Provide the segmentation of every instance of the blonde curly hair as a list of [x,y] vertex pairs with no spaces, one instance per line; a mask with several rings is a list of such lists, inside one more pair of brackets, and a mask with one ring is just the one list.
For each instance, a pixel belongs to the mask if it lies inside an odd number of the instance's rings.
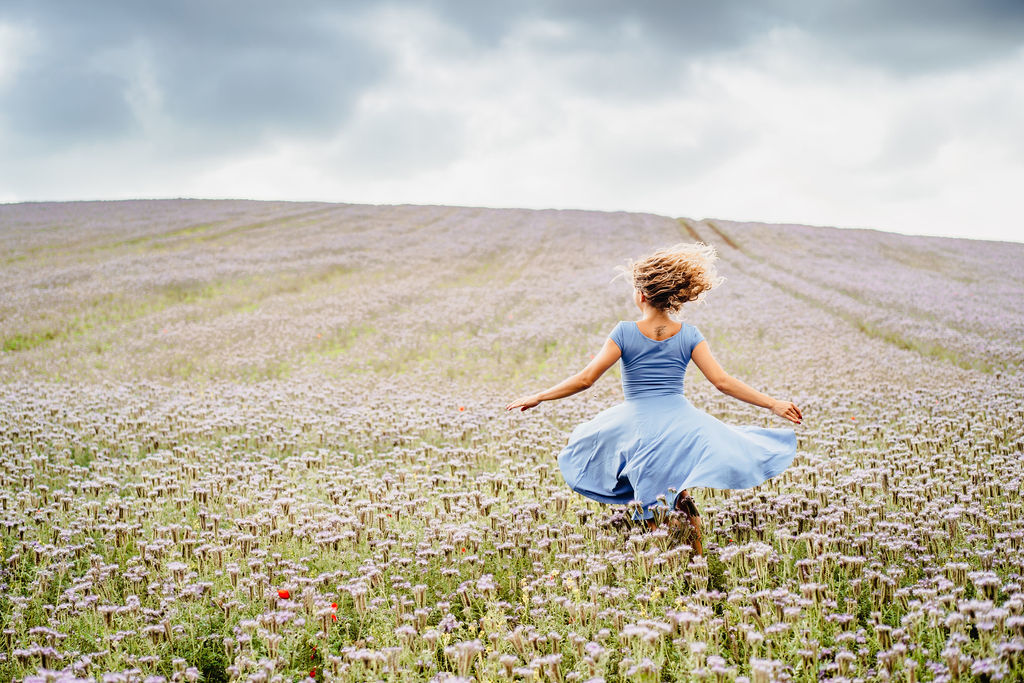
[[681,243],[660,249],[639,260],[630,260],[628,265],[616,267],[621,272],[616,277],[626,276],[631,280],[634,288],[644,295],[652,307],[675,314],[685,303],[704,300],[708,291],[724,282],[725,278],[717,276],[715,264],[718,258],[715,247],[702,242],[692,243]]

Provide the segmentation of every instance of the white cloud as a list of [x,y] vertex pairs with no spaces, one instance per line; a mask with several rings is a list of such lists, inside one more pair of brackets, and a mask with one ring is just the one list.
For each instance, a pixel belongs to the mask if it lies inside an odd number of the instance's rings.
[[[1011,112],[1024,113],[1024,80],[1013,76],[1024,72],[1024,52],[1008,60],[970,70],[908,79],[881,76],[878,72],[847,67],[838,74],[829,65],[825,51],[789,52],[770,48],[763,54],[746,54],[731,63],[711,65],[709,92],[715,89],[739,103],[749,124],[762,133],[761,143],[741,152],[696,186],[706,208],[692,213],[730,218],[865,227],[904,232],[1024,240],[1019,214],[1024,206],[1018,194],[1007,189],[1024,182],[1024,156],[1020,147],[1021,133]],[[812,77],[807,65],[822,64],[822,77]],[[785,40],[786,45],[802,44],[799,40]]]
[[30,51],[34,40],[33,33],[28,28],[10,23],[0,22],[0,89],[12,81],[19,68]]

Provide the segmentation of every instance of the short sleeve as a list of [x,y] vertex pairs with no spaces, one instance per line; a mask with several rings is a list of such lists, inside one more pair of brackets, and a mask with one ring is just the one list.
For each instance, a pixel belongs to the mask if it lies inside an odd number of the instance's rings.
[[692,356],[692,351],[699,343],[705,339],[703,335],[699,329],[695,326],[691,325],[690,353]]
[[621,352],[624,349],[624,325],[621,320],[612,330],[609,336],[618,346]]

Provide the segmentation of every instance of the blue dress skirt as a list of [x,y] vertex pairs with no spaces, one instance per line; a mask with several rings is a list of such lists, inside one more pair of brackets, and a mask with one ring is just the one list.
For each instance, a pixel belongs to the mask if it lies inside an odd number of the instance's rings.
[[680,331],[666,340],[653,340],[642,334],[634,321],[620,321],[610,335],[622,352],[622,381],[625,400],[577,426],[558,457],[559,467],[570,489],[602,503],[625,504],[640,500],[645,518],[650,518],[661,494],[671,508],[677,492],[692,487],[738,489],[754,487],[788,469],[795,456],[797,441],[794,429],[728,425],[695,407],[683,394],[683,379],[693,348],[705,338],[695,326],[684,322]]

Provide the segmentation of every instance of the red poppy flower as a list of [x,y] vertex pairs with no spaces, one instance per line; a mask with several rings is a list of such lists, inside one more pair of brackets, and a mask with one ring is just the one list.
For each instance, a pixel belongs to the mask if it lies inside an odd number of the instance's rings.
[[290,593],[288,590],[284,589],[280,589],[279,591],[278,589],[278,594],[279,598],[284,599],[289,599],[290,597]]

